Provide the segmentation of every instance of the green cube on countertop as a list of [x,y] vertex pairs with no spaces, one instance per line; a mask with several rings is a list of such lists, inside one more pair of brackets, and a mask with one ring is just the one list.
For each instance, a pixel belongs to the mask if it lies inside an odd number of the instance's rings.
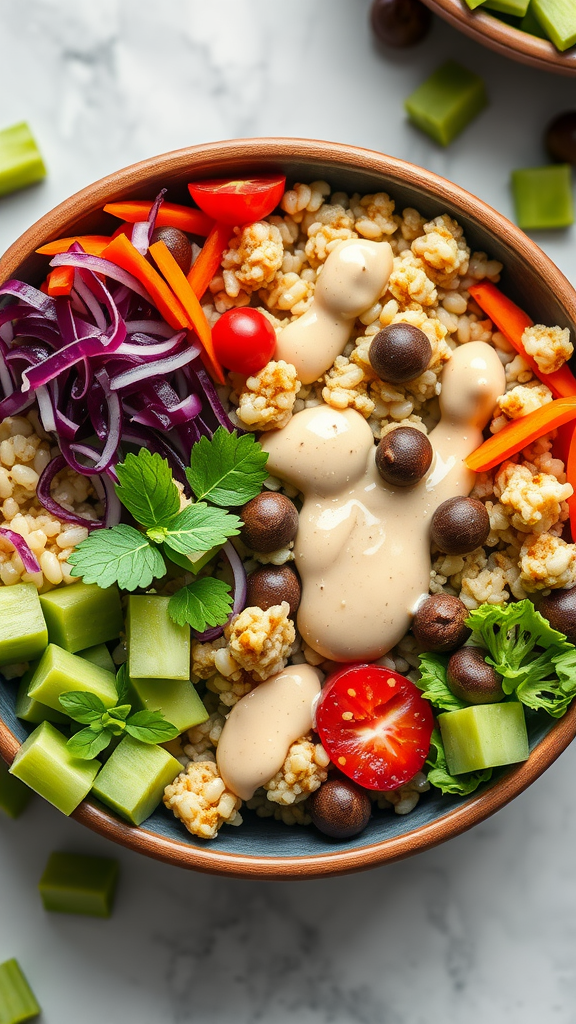
[[405,108],[412,122],[441,145],[446,146],[476,117],[487,104],[488,100],[483,79],[479,76],[453,61],[449,61],[438,69],[405,100]]
[[22,1024],[40,1015],[41,1009],[16,959],[10,959],[0,964],[0,1024]]
[[46,176],[46,169],[40,153],[29,127],[24,121],[0,131],[0,197],[40,181]]
[[101,766],[98,760],[82,760],[73,756],[67,746],[67,739],[54,725],[45,721],[31,734],[17,752],[9,773],[19,779],[39,795],[55,806],[65,814],[70,815],[89,792]]
[[98,696],[107,708],[117,705],[117,693],[114,674],[81,657],[70,653],[50,643],[39,662],[28,687],[28,696],[55,710],[62,710],[59,698],[61,694],[72,691],[88,691]]
[[112,859],[61,852],[52,852],[38,886],[44,909],[50,912],[85,915],[106,918],[111,916],[119,870],[118,862]]
[[48,642],[48,633],[37,590],[32,582],[0,587],[0,665],[9,664],[32,660],[42,653]]
[[190,680],[190,630],[187,625],[179,626],[173,621],[168,612],[169,597],[154,595],[131,595],[128,600],[127,634],[128,638],[128,670],[130,678]]
[[549,38],[561,53],[576,43],[576,3],[572,0],[532,0],[531,9]]
[[448,769],[452,775],[506,765],[526,760],[529,755],[529,746],[523,705],[518,700],[500,703],[476,705],[454,711],[442,713],[438,717]]
[[124,626],[119,590],[116,585],[103,589],[96,584],[88,584],[79,582],[46,592],[40,598],[48,630],[49,641],[56,644],[72,654],[108,641],[117,639]]
[[0,809],[10,817],[14,819],[18,818],[24,810],[32,798],[32,791],[19,780],[10,775],[8,767],[0,756]]
[[192,682],[166,679],[135,679],[130,681],[129,699],[134,708],[151,711],[161,711],[165,719],[177,728],[179,734],[207,720],[209,715]]
[[513,171],[511,181],[517,222],[518,226],[526,230],[549,229],[566,227],[574,223],[574,214],[571,167],[567,164],[554,164],[533,168],[524,168]]
[[143,743],[130,736],[125,736],[103,767],[92,790],[94,796],[132,824],[139,825],[152,813],[161,801],[165,787],[183,770],[181,763],[162,747]]

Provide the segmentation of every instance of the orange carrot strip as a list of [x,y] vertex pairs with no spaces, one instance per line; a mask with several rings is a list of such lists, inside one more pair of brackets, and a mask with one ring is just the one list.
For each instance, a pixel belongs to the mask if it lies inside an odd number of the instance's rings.
[[91,236],[86,235],[82,236],[73,236],[52,241],[36,250],[37,253],[51,256],[67,252],[71,245],[76,242],[80,244],[86,253],[93,255],[100,255],[103,250],[110,242],[110,237],[97,235]]
[[175,328],[188,328],[192,326],[181,304],[158,273],[138,251],[124,234],[120,234],[108,245],[101,255],[130,273],[142,283],[153,300],[159,312],[170,325]]
[[557,399],[518,419],[509,423],[499,432],[487,440],[465,460],[467,467],[476,472],[483,472],[493,468],[545,434],[576,418],[576,395]]
[[[167,202],[162,202],[155,223],[155,227],[174,227],[186,232],[206,237],[214,224],[213,220],[201,211],[191,207]],[[103,210],[129,223],[134,223],[146,220],[153,205],[150,201],[134,200],[107,204]]]
[[571,484],[574,489],[574,493],[567,499],[569,508],[570,518],[570,525],[572,538],[572,542],[576,542],[576,426],[574,426],[572,432],[566,463],[566,469],[567,481]]
[[522,342],[522,336],[525,329],[534,323],[527,314],[508,298],[490,281],[482,281],[469,287],[469,291],[473,298],[515,349],[527,362],[536,376],[551,389],[556,397],[576,396],[576,379],[566,364],[554,373],[546,374],[541,371],[533,358],[527,354]]
[[213,373],[220,383],[224,384],[225,380],[223,372],[214,350],[210,326],[200,303],[188,280],[164,242],[158,241],[150,246],[149,250],[156,264],[182,305],[192,324],[200,341],[209,357]]
[[53,297],[69,295],[73,286],[75,272],[73,267],[64,267],[58,267],[51,271],[47,279],[47,293]]
[[219,268],[223,253],[228,246],[232,231],[229,225],[217,222],[210,232],[202,249],[188,275],[188,281],[199,300],[202,298],[210,282]]

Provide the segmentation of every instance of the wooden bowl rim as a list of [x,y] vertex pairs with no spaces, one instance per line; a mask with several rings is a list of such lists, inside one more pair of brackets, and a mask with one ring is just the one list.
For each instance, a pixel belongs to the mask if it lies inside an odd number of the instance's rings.
[[[33,251],[51,238],[68,234],[74,222],[100,209],[105,202],[142,187],[148,178],[164,173],[171,178],[201,164],[203,175],[216,174],[219,166],[237,164],[250,165],[313,161],[343,169],[360,169],[427,193],[442,202],[447,195],[461,214],[507,242],[525,262],[533,265],[568,312],[571,319],[576,323],[576,293],[562,273],[537,245],[500,213],[466,191],[434,173],[393,157],[359,147],[310,139],[266,138],[223,141],[199,145],[160,155],[129,166],[86,187],[43,216],[12,244],[0,261],[0,284],[9,278]],[[359,849],[339,850],[334,845],[324,853],[290,857],[270,857],[223,852],[210,847],[191,846],[150,832],[145,827],[133,828],[88,800],[84,800],[71,817],[107,838],[164,862],[204,872],[247,878],[286,880],[321,877],[357,871],[397,860],[433,847],[461,833],[487,818],[523,791],[554,762],[576,735],[576,701],[538,744],[527,761],[515,767],[485,791],[429,823],[403,835],[376,842]],[[0,754],[9,765],[21,744],[5,723],[0,720]]]
[[549,40],[536,37],[502,21],[490,13],[479,8],[473,11],[468,8],[464,0],[422,0],[429,9],[476,41],[504,56],[534,67],[561,75],[570,76],[576,75],[576,46],[562,53]]

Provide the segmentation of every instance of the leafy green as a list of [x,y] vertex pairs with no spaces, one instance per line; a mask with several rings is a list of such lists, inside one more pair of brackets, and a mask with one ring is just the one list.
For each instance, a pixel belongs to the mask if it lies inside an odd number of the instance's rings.
[[[73,755],[79,758],[88,760],[95,757],[108,746],[114,736],[119,736],[126,732],[145,743],[160,743],[175,738],[178,734],[178,729],[166,720],[160,711],[139,711],[131,715],[131,705],[124,703],[108,709],[97,695],[84,691],[73,691],[59,695],[59,702],[66,713],[73,719],[83,724],[89,723],[88,727],[72,735],[67,742],[67,746]],[[120,699],[124,697],[128,688],[127,668],[123,665],[117,676],[116,684]]]
[[230,433],[220,425],[211,439],[203,437],[193,446],[190,465],[185,473],[194,493],[199,501],[207,499],[214,504],[225,507],[242,505],[256,496],[268,474],[265,468],[268,457],[252,434],[245,434],[238,437],[236,431]]
[[240,532],[240,519],[236,516],[218,508],[212,508],[204,503],[196,503],[185,508],[166,526],[165,545],[181,554],[192,554],[206,551],[217,545],[224,544],[229,537],[236,535]]
[[465,773],[454,776],[449,774],[441,735],[439,729],[434,729],[431,738],[430,748],[426,764],[428,768],[427,777],[429,782],[444,794],[468,795],[476,790],[481,783],[489,780],[492,775],[492,768]]
[[446,681],[449,655],[429,653],[420,654],[420,677],[416,684],[422,692],[422,696],[428,700],[436,707],[448,711],[461,709],[470,706],[454,695],[449,688]]
[[136,455],[129,453],[124,462],[116,466],[119,483],[115,488],[119,499],[139,524],[148,529],[164,524],[176,515],[180,508],[180,497],[168,462],[157,453],[152,453],[142,447]]
[[100,720],[101,716],[106,712],[106,707],[100,698],[95,694],[85,691],[69,691],[59,695],[59,701],[64,711],[69,717],[82,724],[90,724]]
[[73,567],[70,575],[83,577],[85,583],[96,583],[102,588],[107,588],[116,582],[124,589],[129,591],[148,587],[154,578],[161,576],[165,573],[165,563],[159,551],[138,531],[130,526],[122,524],[109,529],[92,531],[88,538],[80,543],[70,555],[68,561]]
[[222,580],[206,578],[200,578],[177,591],[169,600],[168,611],[172,619],[181,626],[187,623],[198,632],[202,632],[209,626],[221,625],[226,622],[231,610],[233,601],[229,586]]
[[127,699],[129,691],[129,679],[127,669],[127,665],[123,663],[118,670],[115,681],[119,704],[121,705]]
[[131,716],[126,725],[126,730],[130,735],[144,743],[153,744],[165,742],[178,736],[178,729],[170,723],[166,721],[161,712],[142,710]]
[[73,755],[81,759],[90,760],[94,758],[101,752],[108,747],[113,735],[111,731],[103,729],[98,732],[93,731],[91,728],[86,728],[73,735],[67,742],[67,747]]

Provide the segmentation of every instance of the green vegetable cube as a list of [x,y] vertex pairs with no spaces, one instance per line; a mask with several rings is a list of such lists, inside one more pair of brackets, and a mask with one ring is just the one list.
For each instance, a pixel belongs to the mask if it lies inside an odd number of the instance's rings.
[[529,747],[523,705],[515,700],[504,703],[477,705],[439,715],[438,720],[443,741],[448,769],[452,775],[515,763],[528,759]]
[[486,9],[510,15],[516,17],[524,17],[530,4],[530,0],[486,0],[485,5]]
[[53,912],[84,915],[107,918],[111,916],[119,870],[118,862],[112,859],[61,852],[54,852],[50,856],[38,886],[45,911]]
[[209,550],[192,555],[188,555],[177,552],[163,544],[162,551],[165,558],[169,561],[190,572],[197,574],[221,549],[222,545],[217,545]]
[[109,651],[106,645],[102,643],[77,652],[78,656],[92,663],[109,672],[116,673],[116,667]]
[[453,61],[448,61],[435,72],[406,99],[405,108],[412,122],[441,145],[446,146],[478,115],[488,102],[484,83],[482,78]]
[[130,681],[130,698],[134,706],[149,711],[161,711],[167,721],[174,725],[180,733],[207,720],[209,716],[193,684],[189,681],[177,681],[166,679],[135,679]]
[[123,619],[119,592],[116,585],[102,590],[97,584],[87,584],[79,582],[49,592],[41,596],[40,600],[46,621],[50,642],[55,644],[72,653],[118,638],[123,628]]
[[466,0],[468,7],[472,10],[474,10],[481,5],[486,3],[486,0]]
[[573,0],[533,0],[531,9],[550,39],[559,50],[563,51],[576,44],[576,5]]
[[62,724],[68,722],[67,716],[61,711],[57,711],[39,702],[28,696],[28,689],[39,663],[35,661],[21,678],[15,702],[15,714],[22,720],[32,724],[38,724],[45,720]]
[[546,229],[570,226],[574,221],[571,169],[569,164],[555,164],[541,167],[520,169],[512,172],[512,189],[515,206],[517,224],[524,229]]
[[524,18],[523,18],[519,27],[522,31],[540,38],[549,38],[540,24],[534,13],[533,3],[531,3]]
[[182,770],[182,764],[161,746],[145,744],[127,735],[112,754],[102,769],[93,788],[94,796],[134,825],[140,825],[154,810],[161,800],[165,788]]
[[50,722],[42,722],[19,749],[9,772],[64,813],[70,815],[90,790],[101,764],[95,760],[82,760],[74,757],[67,748],[65,737]]
[[21,1024],[38,1016],[41,1010],[29,985],[16,959],[11,959],[0,964],[0,1024]]
[[46,176],[46,169],[41,156],[29,127],[24,121],[0,131],[0,196],[5,195],[40,181]]
[[10,775],[8,767],[0,756],[0,809],[10,817],[14,819],[18,818],[24,810],[32,798],[32,791],[17,779]]
[[40,655],[48,643],[48,634],[37,590],[34,584],[27,583],[6,587],[0,587],[0,665],[32,660]]
[[63,650],[54,644],[49,644],[34,673],[28,689],[28,696],[55,710],[62,710],[59,698],[61,694],[72,691],[88,691],[97,695],[108,708],[117,705],[117,693],[114,675],[83,658]]
[[168,613],[169,597],[153,595],[137,596],[129,596],[128,625],[128,670],[130,678],[190,680],[190,630],[188,626],[178,626],[170,617]]

